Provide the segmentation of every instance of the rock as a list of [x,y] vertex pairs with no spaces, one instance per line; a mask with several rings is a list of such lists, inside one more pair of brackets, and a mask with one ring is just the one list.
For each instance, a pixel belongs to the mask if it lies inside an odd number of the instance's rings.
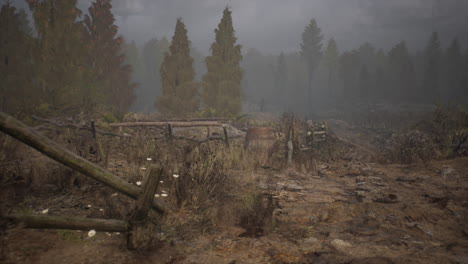
[[335,239],[331,241],[331,245],[336,249],[342,251],[346,250],[348,248],[353,247],[351,246],[353,245],[348,242],[339,239]]
[[324,210],[324,211],[320,213],[319,218],[320,221],[322,222],[326,222],[329,218],[329,214],[328,210]]
[[306,246],[308,245],[312,245],[317,243],[320,241],[316,238],[314,237],[311,237],[307,238],[303,240],[302,239],[302,244]]
[[447,178],[448,177],[453,177],[457,178],[458,177],[458,173],[451,167],[446,165],[443,165],[441,171],[441,175],[445,181]]
[[286,189],[290,191],[297,192],[301,191],[305,189],[304,187],[299,185],[299,184],[293,182],[286,184]]

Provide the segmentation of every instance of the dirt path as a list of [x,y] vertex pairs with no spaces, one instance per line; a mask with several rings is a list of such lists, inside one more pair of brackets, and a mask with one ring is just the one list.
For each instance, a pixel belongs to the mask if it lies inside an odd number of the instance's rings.
[[392,166],[344,162],[320,165],[319,176],[305,175],[291,171],[284,173],[264,172],[266,180],[258,185],[274,192],[280,208],[275,209],[271,231],[266,235],[258,238],[238,237],[243,229],[232,227],[211,235],[202,235],[187,241],[175,240],[150,255],[144,256],[126,251],[122,235],[100,233],[92,239],[86,239],[86,234],[73,231],[40,231],[17,229],[11,231],[7,240],[8,258],[6,263],[378,263],[468,263],[468,158],[454,160],[434,162],[429,165]]

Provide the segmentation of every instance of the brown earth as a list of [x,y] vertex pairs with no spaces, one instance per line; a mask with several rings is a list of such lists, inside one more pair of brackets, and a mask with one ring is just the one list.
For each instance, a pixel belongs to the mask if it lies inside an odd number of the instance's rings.
[[[363,153],[367,156],[377,154],[371,145],[366,145],[365,136],[357,132],[353,135],[345,124],[336,123],[336,134],[353,146],[350,158],[318,162],[310,169],[300,166],[279,170],[269,166],[262,166],[252,170],[241,167],[227,170],[231,178],[251,179],[257,192],[273,195],[275,207],[259,236],[245,236],[247,230],[239,226],[240,216],[226,201],[224,220],[208,227],[203,217],[195,213],[191,207],[173,208],[159,228],[158,241],[150,251],[139,252],[127,251],[124,234],[99,232],[94,237],[88,237],[87,231],[47,230],[37,230],[25,229],[20,226],[10,227],[1,237],[0,263],[191,263],[376,263],[468,263],[468,157],[407,165],[370,163],[371,158],[356,158],[358,153]],[[98,183],[78,177],[79,181],[68,183],[64,188],[43,184],[30,192],[7,189],[0,195],[2,202],[18,211],[40,214],[47,209],[46,215],[62,215],[101,218],[125,218],[132,206],[132,201]],[[153,150],[137,152],[132,150],[149,146],[147,139],[141,139],[129,143],[131,150],[106,148],[112,155],[105,163],[110,171],[134,184],[143,176],[140,168],[145,165],[147,154]],[[39,159],[45,168],[37,168],[30,172],[37,177],[51,177],[53,182],[58,176],[51,175],[50,161],[33,151],[21,152],[30,159]],[[239,180],[231,195],[236,199],[251,190],[251,186]],[[169,191],[172,185],[166,185],[169,179],[165,179],[161,187]],[[28,159],[21,164],[39,164]],[[126,144],[124,139],[119,139],[119,145]],[[73,174],[67,170],[63,170],[61,174]]]
[[[275,209],[271,233],[257,238],[238,236],[244,230],[238,227],[227,228],[212,234],[198,234],[187,240],[176,240],[166,243],[149,254],[142,254],[126,251],[123,234],[98,233],[95,237],[87,238],[86,232],[72,231],[30,230],[18,228],[9,230],[6,239],[6,263],[468,263],[468,157],[452,160],[432,162],[427,165],[386,165],[340,162],[319,165],[319,176],[301,174],[294,171],[280,173],[260,172],[264,182],[259,183],[259,187],[273,190],[281,208]],[[49,200],[31,203],[37,207]],[[65,205],[71,201],[62,201]],[[445,175],[449,167],[450,173]]]

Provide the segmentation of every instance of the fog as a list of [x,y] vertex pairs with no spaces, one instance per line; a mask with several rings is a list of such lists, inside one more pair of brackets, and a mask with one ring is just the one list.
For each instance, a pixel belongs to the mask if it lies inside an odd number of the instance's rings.
[[[468,0],[295,0],[291,1],[275,0],[199,0],[195,1],[181,0],[114,0],[112,10],[119,33],[125,38],[127,61],[133,68],[132,80],[140,85],[135,91],[137,99],[131,108],[136,111],[154,111],[154,98],[161,94],[159,68],[167,45],[160,50],[155,62],[148,62],[149,58],[143,52],[150,42],[156,47],[162,39],[172,40],[177,18],[182,18],[188,32],[197,80],[201,80],[206,71],[204,59],[209,54],[215,35],[214,31],[222,16],[222,11],[227,5],[232,12],[233,24],[238,43],[242,45],[242,85],[244,111],[294,111],[306,113],[325,106],[333,106],[351,102],[351,97],[373,103],[385,101],[396,103],[404,102],[425,103],[446,102],[456,100],[460,103],[466,102],[466,84],[468,32]],[[328,42],[332,37],[338,45],[339,64],[333,69],[328,69],[324,60],[320,59],[312,72],[301,54],[302,33],[311,20],[315,19],[323,37],[321,53],[325,55]],[[428,80],[427,48],[432,32],[436,32],[440,46],[440,57],[436,66],[438,79]],[[449,46],[457,37],[459,47],[453,60],[464,62],[455,66],[447,55]],[[420,95],[429,82],[436,83],[434,95],[424,99]],[[77,6],[86,14],[92,0],[79,0]],[[284,63],[282,73],[278,73],[279,54],[284,52]],[[17,0],[13,4],[20,8],[28,9],[25,2]],[[346,60],[352,65],[345,70]],[[400,72],[401,67],[408,67],[406,71]],[[411,93],[401,87],[412,88]],[[461,79],[453,84],[452,78]],[[137,55],[131,59],[130,51]],[[284,76],[283,80],[278,80],[278,75]],[[396,46],[404,40],[404,45]],[[409,96],[399,96],[402,92]],[[305,96],[311,90],[311,95]]]
[[[417,50],[424,45],[428,35],[434,30],[440,32],[443,41],[448,41],[457,35],[465,46],[468,40],[468,1],[462,0],[339,0],[294,0],[290,1],[274,0],[233,0],[229,1],[207,0],[190,1],[186,0],[112,0],[113,10],[120,33],[130,40],[135,40],[139,45],[152,38],[172,37],[177,17],[182,17],[187,25],[189,37],[195,47],[207,54],[214,35],[213,31],[222,16],[222,10],[226,5],[231,7],[234,25],[239,42],[246,47],[255,48],[267,53],[275,53],[299,50],[300,36],[305,26],[311,18],[316,18],[326,37],[334,37],[343,49],[356,48],[365,41],[386,49],[391,48],[395,42],[405,39],[412,50]],[[92,2],[91,0],[78,0],[78,6],[85,12]],[[20,7],[27,8],[23,0],[17,0],[13,3]]]

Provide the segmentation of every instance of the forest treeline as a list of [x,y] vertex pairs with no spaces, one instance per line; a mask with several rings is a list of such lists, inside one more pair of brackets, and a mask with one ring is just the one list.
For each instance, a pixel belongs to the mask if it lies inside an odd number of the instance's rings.
[[139,47],[135,42],[126,41],[119,35],[109,0],[94,0],[84,17],[76,5],[77,0],[62,1],[54,0],[27,0],[34,20],[30,23],[26,12],[6,3],[1,7],[0,20],[0,109],[21,116],[37,113],[47,115],[110,114],[120,120],[127,111],[158,111],[167,116],[235,116],[243,111],[289,111],[308,113],[322,107],[332,107],[347,104],[400,103],[418,103],[427,104],[451,102],[466,104],[468,100],[468,53],[456,39],[446,45],[442,44],[436,31],[429,36],[426,47],[417,53],[410,52],[405,41],[397,42],[393,48],[386,51],[366,42],[356,49],[341,51],[334,38],[326,38],[313,18],[298,38],[298,51],[273,55],[265,54],[255,49],[242,50],[236,39],[230,10],[226,8],[215,32],[215,37],[207,58],[192,46],[183,20],[179,17],[171,41],[164,37],[151,39]]
[[339,46],[333,38],[326,40],[315,20],[311,20],[303,32],[300,51],[275,55],[266,55],[255,49],[248,50],[244,55],[242,66],[245,71],[243,86],[247,99],[256,110],[260,109],[308,113],[319,108],[331,108],[345,105],[368,104],[396,104],[407,103],[426,104],[447,103],[467,105],[468,101],[468,50],[464,50],[456,38],[447,45],[442,45],[437,32],[429,33],[426,46],[420,52],[411,52],[405,41],[396,42],[390,50],[386,51],[366,42],[356,49],[341,52]]
[[[137,48],[134,42],[128,43],[120,36],[112,12],[111,0],[95,0],[88,9],[88,13],[82,17],[82,13],[76,6],[77,0],[64,1],[50,0],[27,0],[32,13],[33,27],[29,23],[27,13],[23,10],[18,10],[8,2],[3,5],[0,11],[0,89],[1,94],[0,109],[21,117],[33,114],[54,115],[105,115],[115,120],[121,119],[131,106],[136,104],[135,109],[152,110],[156,107],[160,112],[168,116],[216,115],[225,116],[232,116],[241,112],[241,83],[242,73],[240,67],[241,56],[240,45],[237,45],[232,24],[231,12],[227,7],[223,13],[223,18],[215,30],[216,36],[211,48],[212,54],[205,58],[207,71],[203,76],[203,81],[196,80],[192,55],[193,51],[182,19],[178,19],[174,35],[170,43],[164,38],[160,40],[153,39],[145,44],[142,51]],[[145,59],[141,60],[143,54]]]

